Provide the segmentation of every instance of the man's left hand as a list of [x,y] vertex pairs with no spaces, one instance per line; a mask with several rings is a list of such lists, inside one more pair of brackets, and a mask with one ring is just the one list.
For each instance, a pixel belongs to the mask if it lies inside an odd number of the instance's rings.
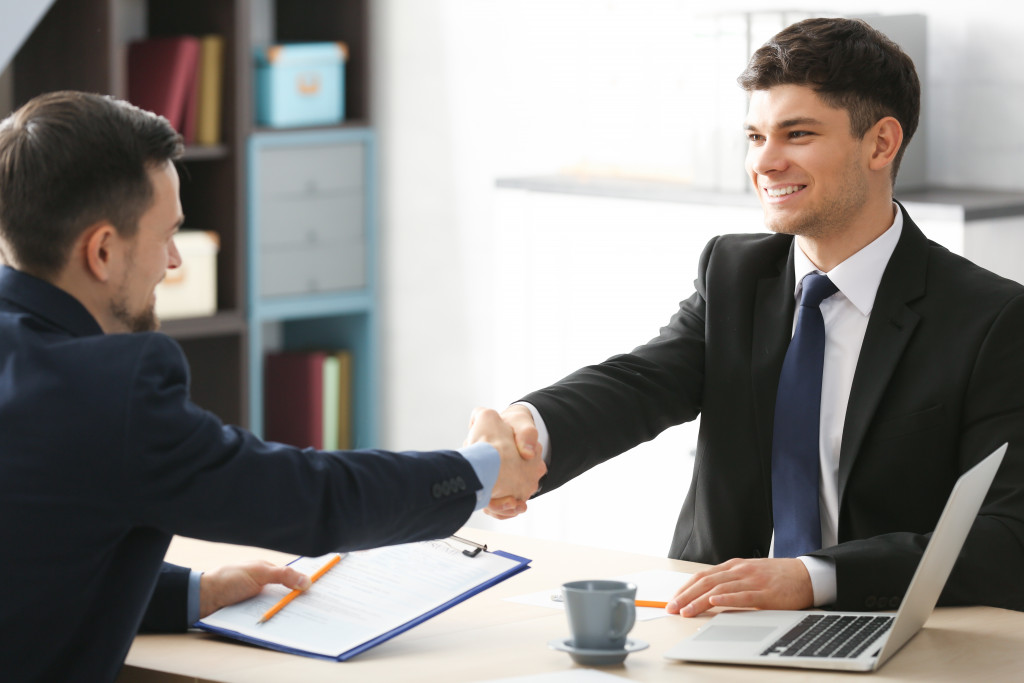
[[802,561],[791,558],[742,559],[736,558],[697,573],[679,590],[667,606],[667,612],[688,617],[696,616],[713,607],[799,610],[813,605],[813,590],[810,577]]
[[278,566],[266,561],[254,561],[243,564],[223,567],[203,573],[200,579],[200,618],[204,618],[220,608],[240,602],[259,594],[265,584],[281,584],[291,589],[305,590],[310,584],[309,578],[294,568]]

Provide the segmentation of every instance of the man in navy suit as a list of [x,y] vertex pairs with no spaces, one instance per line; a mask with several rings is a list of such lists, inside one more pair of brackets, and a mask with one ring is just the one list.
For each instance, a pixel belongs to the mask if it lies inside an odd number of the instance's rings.
[[476,411],[468,444],[460,452],[320,452],[264,442],[240,428],[227,426],[189,400],[189,370],[179,345],[156,331],[154,288],[168,270],[182,263],[173,239],[183,219],[174,160],[182,154],[181,140],[166,120],[109,97],[68,92],[38,96],[0,124],[0,286],[0,583],[8,588],[0,607],[0,677],[16,681],[114,680],[149,603],[148,626],[184,629],[192,619],[254,594],[268,581],[301,588],[308,582],[295,571],[256,564],[225,568],[200,577],[189,596],[191,572],[162,563],[172,534],[313,555],[447,536],[493,496],[530,497],[545,469],[541,459],[525,460],[517,454],[511,431],[493,411]]
[[[672,557],[714,564],[680,589],[668,609],[691,617],[713,607],[892,609],[898,606],[956,479],[1002,443],[1010,442],[1004,461],[941,597],[941,604],[982,604],[1024,610],[1024,287],[984,270],[927,240],[892,194],[899,162],[919,120],[920,87],[913,63],[895,44],[860,20],[810,19],[786,28],[755,52],[739,81],[750,97],[745,127],[749,143],[746,167],[772,235],[724,235],[709,243],[700,258],[695,291],[653,341],[530,394],[504,411],[524,452],[542,451],[551,469],[541,485],[545,492],[674,425],[701,417],[694,469],[669,552]],[[818,305],[824,325],[823,368],[817,371],[821,406],[796,422],[815,431],[809,442],[814,473],[804,479],[815,508],[802,519],[814,527],[815,544],[796,554],[778,553],[778,510],[800,491],[776,485],[777,455],[790,446],[775,440],[781,407],[791,405],[790,391],[779,388],[805,276],[818,283],[824,274],[838,290]],[[512,517],[525,509],[521,501],[495,501],[489,510],[495,517]]]

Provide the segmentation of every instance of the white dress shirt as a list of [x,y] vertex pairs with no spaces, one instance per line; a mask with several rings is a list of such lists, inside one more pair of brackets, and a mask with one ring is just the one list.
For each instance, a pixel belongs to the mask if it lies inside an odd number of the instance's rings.
[[[820,308],[824,320],[826,337],[822,385],[819,442],[820,463],[819,496],[822,548],[838,543],[838,516],[839,512],[838,481],[839,457],[848,400],[868,321],[882,276],[902,232],[903,218],[901,210],[894,204],[894,222],[882,235],[826,273],[839,291],[821,303]],[[832,560],[810,557],[801,557],[811,577],[815,606],[834,603],[837,593],[835,569]],[[812,272],[820,272],[797,245],[794,251],[795,301],[799,301],[802,291],[802,278]],[[544,460],[550,464],[551,447],[546,426],[538,410],[530,403],[520,402],[530,410],[538,430]],[[774,556],[774,536],[769,555]],[[796,314],[795,310],[793,326],[795,332]]]
[[[821,303],[820,308],[824,321],[826,337],[821,396],[819,443],[820,465],[819,488],[822,548],[837,544],[839,507],[838,484],[839,457],[848,400],[868,321],[882,276],[902,232],[903,220],[902,212],[896,206],[894,223],[883,234],[825,274],[838,287],[838,292]],[[834,564],[831,560],[809,557],[801,557],[811,577],[815,605],[826,605],[835,601],[837,592]],[[811,272],[821,273],[796,244],[794,251],[795,301],[799,301],[802,291],[802,279]],[[774,557],[774,537],[769,555]]]

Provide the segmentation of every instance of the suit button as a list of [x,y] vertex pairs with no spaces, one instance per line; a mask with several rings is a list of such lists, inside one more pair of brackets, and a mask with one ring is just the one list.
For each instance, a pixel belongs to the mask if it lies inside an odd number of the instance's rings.
[[466,490],[467,486],[465,480],[460,476],[455,478],[455,482],[458,491],[462,491]]
[[442,490],[444,495],[447,496],[451,494],[452,490],[452,484],[450,480],[446,480],[442,485]]
[[874,608],[874,607],[876,603],[876,599],[874,596],[870,596],[866,599],[865,604],[868,609]]
[[893,596],[895,597],[890,598],[889,603],[889,607],[894,609],[898,608],[901,600],[899,597]]
[[435,483],[432,488],[432,492],[434,497],[438,499],[442,497],[443,493],[441,485],[439,483]]

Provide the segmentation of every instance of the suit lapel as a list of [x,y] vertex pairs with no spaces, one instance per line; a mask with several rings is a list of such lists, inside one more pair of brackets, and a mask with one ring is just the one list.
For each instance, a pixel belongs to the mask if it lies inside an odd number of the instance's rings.
[[794,290],[795,288],[792,242],[786,258],[778,260],[776,272],[759,280],[754,300],[754,318],[751,362],[757,436],[766,490],[767,500],[771,501],[771,457],[773,424],[778,383],[782,365],[792,334],[795,307]]
[[840,450],[839,475],[839,498],[842,502],[846,486],[870,424],[883,395],[919,320],[919,315],[908,306],[910,302],[919,298],[925,293],[927,242],[922,232],[911,220],[904,209],[904,223],[900,239],[883,274],[868,323],[851,388]]

